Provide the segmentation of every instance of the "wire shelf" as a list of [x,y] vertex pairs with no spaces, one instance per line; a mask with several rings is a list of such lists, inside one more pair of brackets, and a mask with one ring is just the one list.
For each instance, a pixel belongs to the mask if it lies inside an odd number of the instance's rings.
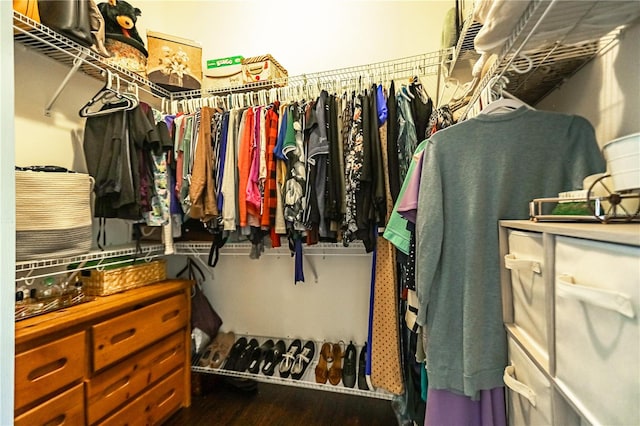
[[[353,242],[347,247],[340,243],[319,243],[311,246],[303,245],[303,254],[314,256],[360,256],[371,256],[371,253],[366,253],[363,242]],[[208,242],[197,242],[178,242],[174,243],[175,255],[204,255],[208,254],[212,244]],[[249,243],[226,243],[220,250],[220,255],[249,255],[252,245]],[[265,251],[260,255],[275,256],[290,256],[291,252],[286,244],[278,248],[269,247],[265,247]]]
[[[86,254],[70,257],[50,259],[37,260],[16,262],[16,272],[29,271],[40,268],[64,266],[96,260],[103,260],[123,256],[131,256],[136,254],[136,248],[132,245],[113,247],[103,251],[98,250],[94,250]],[[164,255],[164,245],[160,244],[141,245],[141,252],[138,253],[139,257],[148,257]]]
[[[603,1],[586,1],[532,0],[505,43],[498,58],[482,79],[471,97],[463,114],[463,119],[473,109],[483,90],[497,77],[505,76],[509,81],[505,88],[511,94],[530,104],[535,104],[568,79],[601,52],[618,40],[620,33],[640,16],[640,3],[627,2],[623,5],[629,13],[611,14],[611,2]],[[522,74],[515,71],[513,66],[522,69],[523,61],[528,62],[531,67],[530,71]],[[463,43],[458,46],[463,49],[474,49],[473,44]],[[603,19],[612,16],[609,22]]]
[[441,65],[448,62],[453,48],[393,60],[332,70],[286,77],[278,79],[246,84],[241,84],[218,89],[204,89],[171,93],[172,100],[183,99],[192,99],[215,95],[221,95],[281,87],[288,86],[320,85],[337,81],[357,80],[363,76],[369,75],[382,78],[387,76],[393,79],[409,78],[416,75],[420,76],[437,75]]
[[136,84],[139,89],[155,97],[171,98],[170,92],[160,86],[156,85],[140,75],[118,66],[108,63],[106,59],[92,50],[77,43],[41,24],[15,11],[13,16],[14,40],[28,48],[67,66],[72,67],[77,60],[81,62],[79,70],[89,76],[101,80],[105,80],[104,71],[108,70],[117,75],[127,84]]

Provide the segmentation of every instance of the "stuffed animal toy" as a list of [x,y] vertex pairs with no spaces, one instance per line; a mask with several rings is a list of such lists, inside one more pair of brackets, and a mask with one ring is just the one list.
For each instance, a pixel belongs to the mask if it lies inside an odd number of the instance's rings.
[[99,3],[98,7],[105,21],[106,37],[115,39],[129,44],[137,48],[143,52],[145,56],[149,56],[144,44],[136,28],[137,17],[141,15],[141,10],[134,6],[123,0],[108,0],[108,2]]

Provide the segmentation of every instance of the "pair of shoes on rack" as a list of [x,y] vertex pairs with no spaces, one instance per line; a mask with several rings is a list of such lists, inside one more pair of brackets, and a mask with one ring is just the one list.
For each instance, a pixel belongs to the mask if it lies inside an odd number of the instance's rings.
[[291,342],[286,353],[283,354],[279,367],[280,376],[284,378],[291,376],[292,379],[297,380],[301,379],[310,363],[313,359],[315,354],[315,343],[309,339],[303,346],[300,339],[296,339]]
[[249,340],[245,337],[241,337],[234,343],[224,364],[224,370],[243,372],[247,369],[250,363],[252,353],[258,346],[258,342],[254,337]]
[[286,346],[283,340],[278,340],[266,353],[264,357],[264,363],[261,370],[263,374],[269,376],[273,376],[275,370],[281,361],[286,349]]
[[342,379],[344,387],[354,388],[357,380],[358,389],[363,390],[370,390],[367,381],[366,375],[367,343],[366,341],[360,352],[358,363],[356,363],[356,358],[357,350],[351,341],[345,352],[345,356]]
[[201,367],[207,367],[217,369],[225,362],[231,350],[235,340],[235,336],[233,332],[219,332],[204,352],[198,363]]
[[318,363],[316,366],[315,372],[316,382],[319,383],[324,384],[327,382],[329,373],[329,366],[333,361],[332,349],[333,345],[329,342],[325,342],[321,347]]
[[356,349],[351,340],[346,349],[344,356],[344,365],[342,371],[342,379],[344,387],[354,388],[356,381],[356,358],[357,356]]
[[268,339],[268,340],[258,347],[254,348],[250,356],[250,361],[248,367],[248,371],[253,374],[258,374],[260,371],[262,362],[263,362],[266,355],[274,346],[274,343],[272,339]]
[[318,363],[315,370],[316,376],[316,382],[324,384],[328,381],[333,385],[338,385],[341,380],[345,387],[354,388],[357,381],[359,390],[369,390],[365,374],[367,346],[366,342],[361,350],[358,365],[357,358],[357,350],[352,340],[343,351],[344,341],[335,344],[328,342],[323,344],[320,351]]
[[327,381],[333,385],[339,384],[342,377],[342,363],[344,342],[340,341],[339,343],[325,342],[321,347],[319,355],[319,359],[315,369],[315,379],[317,383],[326,384]]
[[250,364],[252,355],[258,347],[259,343],[255,338],[251,338],[245,345],[237,360],[233,369],[235,371],[242,372],[246,371]]
[[340,341],[332,345],[332,362],[328,372],[328,379],[329,383],[335,386],[339,384],[342,378],[343,361],[344,351],[344,341]]

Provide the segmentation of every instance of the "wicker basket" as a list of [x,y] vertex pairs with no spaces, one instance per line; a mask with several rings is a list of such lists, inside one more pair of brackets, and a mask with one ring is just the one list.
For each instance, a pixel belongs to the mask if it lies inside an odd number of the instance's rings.
[[138,264],[110,269],[106,269],[99,271],[96,269],[82,271],[83,290],[86,295],[93,296],[104,296],[139,287],[166,279],[166,260],[156,260]]

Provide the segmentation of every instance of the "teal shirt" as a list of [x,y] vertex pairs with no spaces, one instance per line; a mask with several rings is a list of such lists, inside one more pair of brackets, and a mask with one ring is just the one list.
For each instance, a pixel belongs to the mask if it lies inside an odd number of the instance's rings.
[[384,232],[383,237],[389,241],[402,252],[408,255],[409,253],[411,232],[407,228],[407,219],[400,215],[397,210],[408,185],[410,178],[415,171],[418,162],[416,156],[423,151],[427,144],[427,139],[418,145],[413,155],[405,178],[402,185],[397,199]]

